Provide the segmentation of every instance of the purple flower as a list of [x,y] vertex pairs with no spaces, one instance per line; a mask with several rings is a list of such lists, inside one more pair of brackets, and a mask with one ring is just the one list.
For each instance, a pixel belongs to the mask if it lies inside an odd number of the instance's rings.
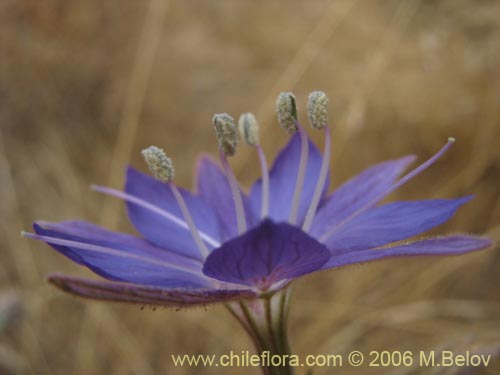
[[357,175],[332,192],[328,193],[330,146],[330,134],[326,124],[325,97],[313,92],[308,114],[312,124],[325,131],[324,157],[310,140],[296,118],[294,98],[289,96],[277,106],[281,121],[286,124],[291,132],[298,130],[279,154],[269,172],[262,149],[258,144],[257,124],[253,115],[245,114],[240,120],[240,129],[246,141],[257,149],[264,176],[254,183],[248,194],[242,192],[235,180],[226,157],[234,153],[236,144],[232,120],[228,115],[217,115],[214,120],[220,143],[222,168],[210,156],[202,156],[197,165],[195,193],[174,186],[171,180],[173,173],[170,160],[157,149],[146,151],[145,157],[153,171],[166,171],[164,181],[128,167],[124,192],[95,185],[94,190],[123,199],[126,203],[130,220],[140,234],[136,236],[111,231],[83,221],[67,221],[59,223],[35,222],[34,233],[25,235],[45,242],[73,261],[88,268],[108,281],[103,282],[60,275],[49,276],[50,282],[68,292],[89,298],[145,304],[185,306],[254,298],[282,289],[298,277],[317,271],[396,256],[431,255],[452,255],[482,249],[491,245],[490,239],[469,235],[454,235],[408,240],[446,222],[460,206],[470,200],[471,196],[452,199],[435,199],[381,203],[385,197],[436,161],[453,144],[452,139],[434,156],[401,178],[403,171],[415,160],[412,156],[381,162]]

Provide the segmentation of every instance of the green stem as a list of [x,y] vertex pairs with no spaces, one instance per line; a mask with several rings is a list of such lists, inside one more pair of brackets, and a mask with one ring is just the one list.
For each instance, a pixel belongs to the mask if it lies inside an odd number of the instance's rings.
[[268,359],[261,362],[263,375],[293,375],[293,368],[290,364],[290,353],[288,341],[287,329],[288,303],[290,290],[282,290],[271,295],[262,296],[261,298],[252,300],[242,301],[238,303],[231,303],[226,306],[231,313],[240,323],[253,340],[258,355]]

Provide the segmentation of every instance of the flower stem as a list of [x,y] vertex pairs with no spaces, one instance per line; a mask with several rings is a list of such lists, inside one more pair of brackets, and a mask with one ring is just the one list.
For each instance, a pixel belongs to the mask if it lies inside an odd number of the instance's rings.
[[257,353],[261,359],[261,366],[263,375],[293,375],[293,367],[291,364],[292,357],[290,353],[286,327],[289,293],[287,290],[282,290],[274,294],[257,299],[231,303],[226,306],[231,313],[240,323],[253,340]]

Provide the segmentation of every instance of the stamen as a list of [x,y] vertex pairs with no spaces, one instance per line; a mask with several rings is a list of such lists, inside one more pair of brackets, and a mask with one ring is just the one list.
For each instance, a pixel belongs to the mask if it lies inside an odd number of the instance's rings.
[[298,120],[296,103],[294,95],[290,92],[283,92],[279,94],[276,103],[276,110],[278,117],[279,124],[290,134],[294,133],[298,130],[296,125]]
[[268,216],[269,208],[269,194],[270,196],[269,187],[269,174],[268,167],[265,155],[263,150],[261,146],[257,145],[256,147],[260,161],[262,177],[262,187],[261,218],[264,218]]
[[[118,190],[102,186],[92,185],[91,190],[112,196],[137,205],[154,213],[166,219],[187,230],[190,230],[188,224],[183,220],[174,215],[169,212],[162,209],[144,200],[134,196]],[[222,244],[202,231],[199,230],[200,235],[206,243],[210,245],[215,248],[220,246]]]
[[289,221],[290,224],[295,225],[297,220],[299,207],[300,203],[300,199],[306,173],[307,162],[308,158],[308,137],[305,131],[301,125],[296,121],[296,126],[298,130],[300,135],[301,147],[301,151],[298,171],[292,203],[292,207],[290,212]]
[[414,177],[426,169],[433,164],[444,155],[453,144],[456,138],[450,137],[445,145],[433,156],[400,179],[394,184],[385,191],[366,204],[340,223],[334,227],[320,238],[320,241],[323,241],[339,230],[343,226],[363,212],[368,209],[374,204],[378,202],[387,195],[391,193],[400,187]]
[[219,148],[225,156],[234,156],[238,142],[238,134],[236,128],[234,124],[234,120],[231,116],[226,113],[219,114],[215,114],[212,119],[217,139],[219,144]]
[[173,180],[175,176],[175,170],[172,163],[171,159],[167,156],[163,150],[155,146],[151,146],[141,152],[150,170],[154,177],[160,180],[168,182]]
[[252,113],[245,113],[240,116],[238,123],[239,130],[242,137],[247,144],[251,146],[256,146],[260,143],[259,134],[259,125],[255,117]]
[[276,103],[276,109],[279,123],[290,134],[294,133],[298,130],[300,135],[301,147],[301,151],[298,171],[289,219],[289,224],[296,224],[300,202],[300,198],[305,177],[308,155],[308,138],[306,133],[302,126],[298,123],[297,109],[294,95],[289,92],[283,92],[279,94]]
[[243,234],[247,227],[245,213],[241,193],[236,179],[228,161],[226,156],[232,156],[235,154],[238,141],[238,133],[232,117],[225,113],[220,114],[214,114],[213,121],[217,139],[219,143],[219,154],[222,165],[231,190],[234,202],[238,229],[238,234]]
[[327,126],[327,113],[328,115],[327,109],[329,100],[327,96],[324,92],[318,91],[314,91],[309,94],[307,110],[308,118],[312,127],[316,129],[321,129]]
[[302,229],[307,232],[311,226],[319,203],[324,187],[329,168],[331,153],[331,140],[330,131],[328,126],[324,126],[325,137],[324,150],[322,162],[319,175],[311,203],[307,212],[304,223]]
[[314,91],[309,94],[307,108],[308,116],[311,126],[316,129],[324,129],[325,135],[324,153],[319,175],[310,205],[306,214],[305,220],[302,228],[304,231],[308,231],[311,225],[324,188],[324,186],[328,172],[330,159],[331,148],[330,131],[327,125],[327,117],[328,113],[327,108],[329,100],[325,93],[318,91]]
[[165,154],[163,150],[151,145],[149,148],[143,150],[142,154],[149,168],[155,177],[161,180],[166,181],[182,213],[193,238],[201,254],[202,258],[205,258],[210,254],[205,244],[201,239],[200,234],[194,222],[184,199],[175,185],[172,181],[175,174],[171,159]]
[[181,194],[175,184],[170,181],[168,184],[178,204],[179,208],[180,208],[188,226],[194,240],[200,251],[203,258],[205,258],[209,255],[209,251],[200,236],[199,230],[197,228],[194,222],[187,206]]
[[241,136],[247,144],[255,147],[257,151],[260,162],[262,177],[261,218],[265,218],[268,214],[269,208],[269,175],[267,163],[263,149],[260,145],[259,132],[259,125],[255,117],[252,113],[246,113],[241,115],[238,123]]
[[240,190],[237,181],[226,157],[222,150],[220,150],[220,159],[223,166],[224,171],[230,187],[234,202],[237,221],[238,234],[243,234],[247,227],[245,213],[242,199]]

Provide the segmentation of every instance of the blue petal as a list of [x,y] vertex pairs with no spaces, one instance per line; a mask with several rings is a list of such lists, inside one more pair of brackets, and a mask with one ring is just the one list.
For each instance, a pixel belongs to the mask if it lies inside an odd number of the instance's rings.
[[[199,258],[200,252],[195,243],[189,230],[167,219],[131,202],[127,202],[128,214],[135,228],[146,238],[157,245],[177,252]],[[168,185],[132,168],[128,168],[125,190],[129,194],[139,198],[161,209],[170,213],[184,221],[182,213]],[[197,228],[217,241],[221,240],[218,221],[212,209],[199,198],[184,190],[179,188]],[[209,249],[214,247],[207,243]]]
[[[207,155],[202,155],[199,159],[197,164],[196,181],[196,190],[198,194],[214,211],[221,226],[222,238],[227,239],[232,238],[238,235],[237,221],[234,201],[228,181],[224,173],[218,165],[217,162]],[[242,191],[242,198],[245,208],[247,225],[252,226],[258,220],[249,204],[246,196]]]
[[330,196],[326,197],[320,205],[313,221],[310,233],[316,237],[319,237],[336,225],[379,196],[391,186],[398,178],[401,174],[416,158],[412,155],[405,157],[380,163],[364,171],[358,175],[352,178],[334,191]]
[[[178,287],[206,287],[209,283],[202,273],[200,263],[152,245],[140,239],[120,233],[111,232],[88,223],[76,222],[49,225],[47,229],[36,223],[34,225],[34,229],[38,236],[45,236],[39,239],[45,242],[61,253],[77,263],[85,266],[104,278],[111,280],[159,286]],[[72,241],[70,245],[55,244],[58,239]]]
[[129,234],[111,231],[89,222],[76,220],[55,223],[42,221],[37,221],[36,224],[47,233],[56,234],[60,238],[84,240],[88,243],[104,246],[126,251],[132,250],[139,250],[145,254],[173,263],[194,269],[199,269],[200,262],[188,257],[169,250],[169,249],[158,247],[144,239]]
[[334,254],[377,247],[408,238],[422,233],[449,220],[460,206],[472,198],[470,196],[456,199],[439,199],[415,201],[399,201],[383,205],[366,211],[345,224],[334,228],[334,232],[326,238],[322,237],[320,241],[326,245],[330,250]]
[[133,303],[144,305],[186,307],[238,300],[247,299],[256,297],[256,293],[249,290],[225,290],[203,289],[177,289],[132,284],[120,282],[105,282],[62,275],[50,275],[49,282],[66,292],[82,297],[101,300],[120,302]]
[[392,247],[377,249],[371,249],[351,252],[332,256],[328,262],[324,265],[323,269],[338,267],[358,263],[362,263],[390,257],[407,256],[434,255],[456,255],[478,250],[484,249],[491,246],[492,242],[487,238],[465,235],[452,235],[442,237],[430,238]]
[[262,290],[266,290],[273,284],[283,280],[292,279],[312,272],[320,268],[329,258],[329,253],[325,246],[321,244],[296,227],[285,223],[276,224],[269,220],[264,220],[261,225],[230,241],[212,252],[206,260],[203,269],[204,274],[218,280],[250,286],[255,286]]
[[[269,217],[275,221],[287,221],[290,214],[299,166],[301,150],[301,141],[300,136],[297,132],[290,140],[283,150],[279,153],[270,171],[269,181],[270,189],[270,198]],[[305,179],[300,200],[297,223],[302,223],[313,196],[320,170],[322,161],[322,155],[316,146],[308,139],[308,159]],[[252,187],[249,198],[254,212],[260,212],[261,201],[262,197],[262,181],[260,178]],[[324,186],[323,194],[325,194],[329,184],[329,175]]]

